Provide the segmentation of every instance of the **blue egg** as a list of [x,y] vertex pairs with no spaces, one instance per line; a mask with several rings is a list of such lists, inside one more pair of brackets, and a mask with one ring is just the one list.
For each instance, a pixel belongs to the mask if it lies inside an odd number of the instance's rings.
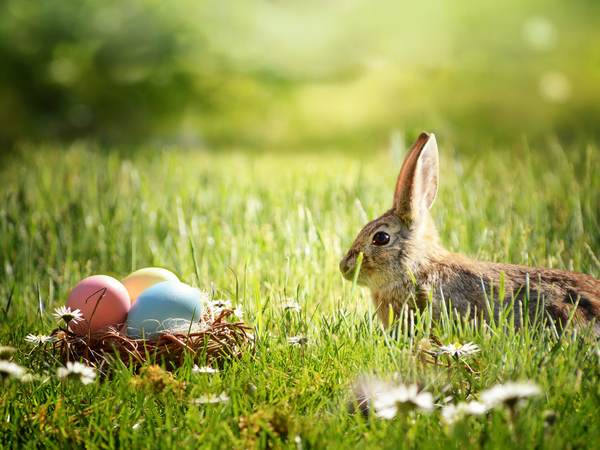
[[153,337],[158,332],[166,331],[189,324],[191,320],[198,321],[202,312],[202,303],[200,299],[199,291],[184,283],[177,281],[163,281],[152,286],[142,292],[132,304],[127,317],[126,327],[128,335],[136,338]]

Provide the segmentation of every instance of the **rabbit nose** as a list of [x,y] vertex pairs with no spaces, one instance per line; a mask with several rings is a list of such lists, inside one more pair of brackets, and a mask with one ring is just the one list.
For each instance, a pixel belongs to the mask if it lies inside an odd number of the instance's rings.
[[346,256],[341,261],[339,265],[340,270],[343,275],[346,275],[354,266],[350,264],[349,259],[351,259]]
[[347,261],[346,258],[344,258],[340,261],[339,266],[339,268],[342,273],[345,273],[347,270],[349,266]]

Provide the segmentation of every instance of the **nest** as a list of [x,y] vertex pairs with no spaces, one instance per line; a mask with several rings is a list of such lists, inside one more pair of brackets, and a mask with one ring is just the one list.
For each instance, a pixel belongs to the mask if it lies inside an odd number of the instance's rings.
[[170,330],[158,333],[147,339],[133,338],[115,328],[87,334],[79,334],[70,329],[56,328],[51,334],[56,338],[53,345],[46,350],[57,352],[61,361],[81,361],[100,370],[119,362],[126,366],[136,368],[149,361],[160,364],[164,363],[168,369],[174,369],[182,365],[187,355],[192,358],[195,363],[200,362],[207,365],[220,365],[224,362],[235,358],[239,359],[253,347],[253,336],[248,332],[253,329],[243,322],[231,322],[224,319],[233,314],[233,310],[223,309],[216,315],[209,309],[200,320],[185,329]]

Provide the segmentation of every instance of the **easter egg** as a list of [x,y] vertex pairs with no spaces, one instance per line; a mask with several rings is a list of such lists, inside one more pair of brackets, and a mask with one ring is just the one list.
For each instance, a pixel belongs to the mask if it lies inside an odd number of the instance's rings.
[[140,294],[151,286],[164,281],[179,281],[178,277],[167,269],[155,267],[150,267],[146,268],[140,269],[132,273],[121,281],[129,293],[131,303],[133,303]]
[[90,331],[94,332],[110,326],[117,327],[126,321],[130,306],[129,295],[126,289],[117,279],[104,275],[94,275],[80,281],[70,292],[65,305],[73,310],[79,309],[85,319],[86,323],[74,324],[72,328],[76,333],[87,333],[88,323]]
[[168,330],[190,324],[191,320],[199,320],[202,312],[202,304],[199,291],[184,283],[177,281],[163,281],[150,287],[140,294],[131,306],[127,319],[127,334],[137,338],[150,337],[157,332]]

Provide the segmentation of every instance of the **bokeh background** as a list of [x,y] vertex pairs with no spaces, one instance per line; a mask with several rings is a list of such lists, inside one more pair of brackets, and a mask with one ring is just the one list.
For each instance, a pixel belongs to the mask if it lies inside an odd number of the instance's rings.
[[75,3],[55,0],[1,0],[0,5],[0,149],[10,151],[23,142],[68,141],[85,138],[108,144],[141,142],[199,148],[344,149],[363,151],[387,144],[395,129],[412,136],[422,129],[436,132],[448,144],[460,146],[464,151],[487,147],[557,137],[560,141],[595,140],[600,126],[600,3],[596,0],[409,0],[329,0],[325,1],[271,0],[80,0]]

